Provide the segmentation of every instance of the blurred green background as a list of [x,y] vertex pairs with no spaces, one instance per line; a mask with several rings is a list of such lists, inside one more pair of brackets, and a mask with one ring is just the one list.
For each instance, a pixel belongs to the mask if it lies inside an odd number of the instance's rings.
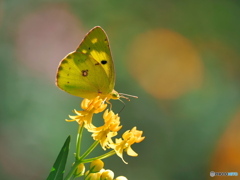
[[[134,126],[143,131],[146,138],[142,143],[133,145],[133,149],[140,155],[135,158],[125,155],[125,159],[130,164],[126,165],[117,157],[112,157],[105,160],[105,168],[113,170],[116,176],[123,175],[130,180],[160,179],[169,180],[181,180],[192,179],[197,180],[210,179],[209,172],[240,172],[240,49],[240,2],[235,0],[201,1],[156,0],[148,1],[72,0],[43,0],[0,0],[0,89],[1,93],[0,146],[0,180],[41,180],[46,178],[57,155],[68,134],[72,135],[72,141],[67,168],[72,164],[77,126],[76,122],[68,123],[64,121],[74,109],[80,109],[79,105],[81,98],[72,96],[58,89],[55,85],[55,75],[59,61],[68,53],[76,49],[84,35],[93,27],[99,25],[106,31],[109,37],[116,70],[116,91],[136,95],[140,98],[126,102],[125,110],[120,113],[124,131],[130,129]],[[113,101],[114,112],[119,112],[123,105],[120,101]],[[87,132],[84,144],[86,149],[92,142]],[[215,177],[215,179],[229,179],[226,177]],[[103,150],[99,149],[97,153],[101,154]]]

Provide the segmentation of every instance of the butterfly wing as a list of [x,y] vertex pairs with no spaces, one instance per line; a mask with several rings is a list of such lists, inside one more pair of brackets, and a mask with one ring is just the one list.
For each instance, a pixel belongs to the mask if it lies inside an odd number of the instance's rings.
[[90,30],[89,32],[85,37],[76,51],[87,55],[91,57],[97,61],[99,63],[95,66],[101,66],[104,70],[109,80],[109,85],[107,89],[108,93],[112,92],[113,89],[115,85],[115,73],[114,66],[110,49],[109,45],[109,41],[107,36],[103,29],[101,27],[97,26]]
[[57,74],[57,78],[56,83],[59,88],[73,95],[82,97],[83,98],[88,98],[90,99],[95,97],[100,94],[101,95],[107,95],[110,82],[107,74],[101,65],[95,65],[99,63],[89,55],[78,52],[72,52],[65,57],[60,63]]
[[106,96],[113,91],[115,83],[115,75],[114,66],[109,46],[109,42],[106,34],[101,27],[97,26],[92,29],[85,37],[76,51],[71,53],[64,58],[60,63],[57,74],[57,78],[56,83],[58,87],[67,92],[73,95],[79,96],[85,98],[92,98],[98,95]]

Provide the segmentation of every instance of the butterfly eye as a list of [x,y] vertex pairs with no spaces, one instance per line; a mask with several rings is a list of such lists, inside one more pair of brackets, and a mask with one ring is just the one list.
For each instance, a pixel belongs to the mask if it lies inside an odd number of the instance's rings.
[[119,100],[120,99],[120,95],[116,92],[112,92],[111,95],[111,99],[113,99],[117,100],[118,99]]

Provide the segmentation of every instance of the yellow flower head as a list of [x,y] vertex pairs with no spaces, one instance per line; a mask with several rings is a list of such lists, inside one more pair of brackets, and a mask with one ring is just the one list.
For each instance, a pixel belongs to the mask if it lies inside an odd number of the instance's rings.
[[70,120],[65,120],[69,122],[75,121],[80,125],[82,125],[84,122],[84,126],[88,129],[94,128],[96,126],[93,126],[92,121],[92,117],[94,113],[96,114],[101,112],[105,110],[107,106],[108,105],[104,103],[104,100],[100,99],[98,95],[96,98],[92,99],[84,99],[81,104],[81,109],[82,107],[83,111],[79,111],[75,110],[73,111],[78,115],[74,116],[68,116],[72,119]]
[[96,114],[101,112],[104,111],[107,106],[108,105],[104,103],[105,101],[98,96],[96,98],[92,99],[84,99],[81,104],[81,108],[89,112],[95,113]]
[[87,129],[91,132],[93,132],[92,136],[94,140],[99,140],[101,145],[104,150],[108,147],[109,143],[113,143],[112,142],[111,138],[117,135],[117,132],[123,127],[121,126],[120,125],[120,116],[119,118],[118,114],[114,114],[113,111],[110,111],[106,110],[103,115],[104,121],[104,125],[102,126],[90,129]]
[[137,156],[138,154],[134,151],[132,150],[131,145],[135,143],[138,143],[144,140],[145,138],[146,137],[141,137],[143,132],[136,129],[136,127],[133,127],[132,129],[125,132],[120,139],[116,139],[116,142],[109,145],[110,147],[114,149],[116,153],[123,161],[123,162],[127,164],[124,160],[123,157],[123,151],[126,151],[129,156]]

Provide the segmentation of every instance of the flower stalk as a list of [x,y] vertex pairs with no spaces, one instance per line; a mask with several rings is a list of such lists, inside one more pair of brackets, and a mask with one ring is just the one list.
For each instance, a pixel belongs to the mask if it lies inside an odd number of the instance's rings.
[[75,154],[76,161],[80,159],[80,154],[81,146],[82,134],[84,127],[85,126],[80,126],[79,124],[78,130],[76,144],[76,156]]

